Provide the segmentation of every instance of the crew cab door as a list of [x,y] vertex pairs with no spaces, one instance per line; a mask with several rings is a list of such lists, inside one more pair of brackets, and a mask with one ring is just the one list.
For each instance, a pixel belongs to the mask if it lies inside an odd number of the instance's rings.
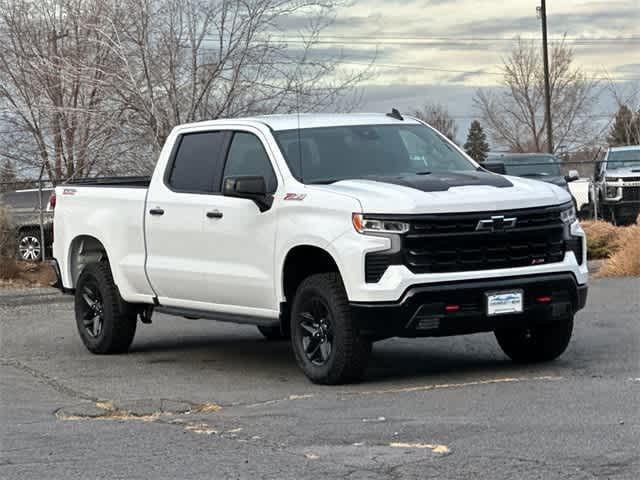
[[[274,282],[274,264],[276,229],[276,209],[271,208],[261,212],[254,200],[216,195],[208,198],[204,232],[210,246],[203,264],[204,282],[208,285],[205,300],[228,312],[260,316],[275,316],[278,308]],[[223,183],[225,178],[257,176],[264,177],[268,194],[274,194],[278,184],[273,166],[259,132],[234,130],[227,150],[221,176]]]
[[148,192],[144,219],[147,251],[146,272],[153,289],[162,305],[193,308],[207,295],[208,287],[204,282],[203,271],[210,251],[215,245],[211,238],[203,230],[209,199],[219,193],[220,177],[224,155],[230,132],[220,131],[201,131],[182,134],[176,140],[165,171],[161,177],[153,179]]

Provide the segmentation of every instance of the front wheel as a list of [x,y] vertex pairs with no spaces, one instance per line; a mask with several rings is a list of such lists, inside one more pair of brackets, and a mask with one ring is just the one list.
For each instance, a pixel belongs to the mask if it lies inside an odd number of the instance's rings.
[[133,340],[136,331],[137,315],[134,308],[122,300],[115,284],[108,264],[102,262],[89,264],[84,268],[77,281],[75,295],[75,310],[77,327],[81,338],[87,349],[93,353],[99,354],[122,353],[127,351]]
[[566,349],[572,336],[573,324],[573,317],[551,323],[523,328],[514,328],[495,330],[495,336],[504,353],[517,363],[530,363],[550,361],[560,356]]
[[335,273],[324,273],[309,276],[299,285],[294,299],[291,317],[291,341],[297,362],[309,379],[315,383],[324,384],[337,384],[360,380],[363,374],[371,352],[371,341],[359,335],[354,323],[345,290],[339,275]]

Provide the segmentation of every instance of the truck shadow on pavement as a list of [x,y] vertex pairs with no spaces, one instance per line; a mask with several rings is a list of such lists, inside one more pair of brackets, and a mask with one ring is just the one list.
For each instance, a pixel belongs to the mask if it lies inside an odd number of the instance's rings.
[[[210,368],[214,371],[223,371],[227,374],[260,377],[265,375],[276,376],[284,380],[305,379],[299,369],[288,341],[268,341],[253,335],[228,334],[223,336],[180,337],[144,339],[134,342],[129,355],[135,357],[136,361],[149,365],[162,364],[162,369],[170,365],[184,370]],[[461,376],[483,374],[493,376],[507,376],[519,372],[528,372],[532,368],[514,364],[498,351],[497,346],[493,346],[490,338],[481,336],[429,339],[392,339],[376,343],[363,381],[368,383],[398,380],[421,380],[449,375]],[[545,367],[537,366],[536,371],[544,371]],[[562,365],[562,359],[553,364]]]

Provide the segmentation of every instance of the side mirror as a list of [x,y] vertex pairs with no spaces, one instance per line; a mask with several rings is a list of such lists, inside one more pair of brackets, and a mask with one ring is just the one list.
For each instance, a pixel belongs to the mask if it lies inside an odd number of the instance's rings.
[[483,168],[491,172],[503,175],[506,175],[506,170],[505,165],[503,162],[493,161],[485,161],[485,162],[481,164]]
[[565,176],[565,180],[567,183],[575,181],[579,179],[579,173],[577,170],[573,169],[568,172],[568,175]]
[[223,190],[223,195],[231,197],[241,198],[253,200],[259,208],[261,212],[268,210],[271,206],[273,202],[273,197],[266,192],[266,183],[264,177],[258,176],[243,176],[239,177],[228,177],[224,179]]

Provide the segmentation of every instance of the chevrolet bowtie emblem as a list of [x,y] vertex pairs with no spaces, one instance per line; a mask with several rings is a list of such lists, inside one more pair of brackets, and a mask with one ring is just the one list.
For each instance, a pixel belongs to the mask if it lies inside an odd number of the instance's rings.
[[479,221],[476,227],[476,231],[486,231],[491,232],[502,231],[506,229],[514,228],[516,224],[517,218],[513,217],[509,218],[505,218],[504,216],[492,216],[491,218],[482,220]]

